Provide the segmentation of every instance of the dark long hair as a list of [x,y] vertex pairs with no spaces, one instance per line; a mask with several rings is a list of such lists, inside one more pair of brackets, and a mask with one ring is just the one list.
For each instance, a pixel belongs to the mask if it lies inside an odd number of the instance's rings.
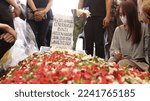
[[119,6],[119,8],[117,12],[119,18],[119,12],[120,8],[122,8],[123,14],[126,15],[127,19],[128,31],[129,34],[127,38],[129,40],[131,38],[133,44],[136,44],[140,42],[141,38],[141,32],[142,34],[141,27],[141,23],[139,22],[137,8],[135,4],[133,2],[129,1],[123,1]]

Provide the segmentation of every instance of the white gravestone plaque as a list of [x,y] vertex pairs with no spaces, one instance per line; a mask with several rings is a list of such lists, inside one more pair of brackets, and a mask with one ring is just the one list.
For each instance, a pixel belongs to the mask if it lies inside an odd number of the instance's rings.
[[74,23],[73,18],[72,16],[58,15],[54,15],[54,19],[52,29],[51,44],[50,42],[51,46],[51,47],[60,48],[68,49],[72,49],[73,45],[73,33]]

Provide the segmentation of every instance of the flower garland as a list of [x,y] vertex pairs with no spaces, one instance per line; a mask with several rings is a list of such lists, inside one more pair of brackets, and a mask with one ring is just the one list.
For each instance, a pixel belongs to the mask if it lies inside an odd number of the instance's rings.
[[5,79],[0,81],[0,83],[5,84],[57,84],[115,84],[134,84],[138,83],[139,84],[146,83],[150,83],[150,74],[146,72],[139,72],[137,69],[133,68],[126,68],[128,67],[121,68],[117,65],[119,64],[105,62],[103,59],[96,57],[92,57],[83,53],[71,51],[72,50],[54,50],[52,49],[51,51],[43,53],[35,53],[19,63],[19,64],[11,69],[10,72],[6,75]]

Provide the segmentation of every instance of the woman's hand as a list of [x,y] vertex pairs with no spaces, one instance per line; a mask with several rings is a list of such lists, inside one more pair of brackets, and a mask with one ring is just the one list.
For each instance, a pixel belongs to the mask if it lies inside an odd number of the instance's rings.
[[16,17],[20,16],[21,12],[21,8],[18,6],[16,7],[14,7],[14,9],[15,17]]
[[14,7],[14,12],[16,17],[18,17],[21,13],[21,9],[15,0],[6,0],[8,3]]
[[7,42],[10,43],[14,42],[16,39],[12,34],[8,33],[3,33],[5,34],[0,35],[0,39],[2,39]]
[[14,29],[7,25],[6,26],[4,29],[7,33],[11,34],[15,39],[16,37],[16,33]]
[[4,30],[6,33],[4,33],[0,35],[0,39],[2,39],[7,42],[11,42],[10,43],[15,41],[16,39],[16,33],[14,29],[9,26],[10,25],[0,23],[0,28]]
[[145,23],[149,24],[150,22],[150,21],[146,15],[146,13],[142,12],[141,11],[140,16],[141,20]]
[[122,58],[122,53],[119,51],[117,50],[116,49],[113,53],[114,58],[118,60],[121,60]]

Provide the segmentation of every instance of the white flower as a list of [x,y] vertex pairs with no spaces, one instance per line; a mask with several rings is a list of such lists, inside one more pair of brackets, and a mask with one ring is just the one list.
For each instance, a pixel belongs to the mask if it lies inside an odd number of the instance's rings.
[[33,75],[33,72],[30,72],[30,75]]
[[110,66],[114,66],[114,62],[108,62],[109,67]]
[[73,69],[73,73],[76,73],[80,70],[77,69]]
[[69,70],[69,68],[62,68],[61,71],[64,72]]
[[63,65],[63,62],[60,62],[60,65]]
[[116,80],[114,80],[112,84],[118,84],[120,83]]
[[82,60],[87,60],[92,59],[92,56],[91,55],[87,55],[83,57],[82,56]]
[[114,80],[114,76],[112,75],[106,76],[107,80],[108,79]]
[[72,62],[66,62],[66,66],[74,66],[74,63]]
[[113,74],[114,71],[117,71],[117,68],[115,68],[109,67],[109,74]]
[[52,68],[51,70],[53,74],[56,73],[56,69]]
[[67,84],[73,84],[73,81],[68,81]]
[[52,64],[54,65],[58,65],[60,63],[58,62],[53,62]]
[[77,12],[77,16],[79,17],[83,14],[87,15],[86,16],[86,17],[90,17],[91,12],[90,14],[89,10],[82,9],[78,9],[76,10]]
[[18,77],[21,79],[24,77],[20,76]]
[[[37,66],[40,66],[41,64],[41,62],[39,62],[38,61]],[[30,68],[30,67],[29,66],[29,68]]]
[[98,80],[101,81],[102,81],[102,77],[98,77]]
[[46,71],[44,72],[48,72],[48,68],[43,69]]

